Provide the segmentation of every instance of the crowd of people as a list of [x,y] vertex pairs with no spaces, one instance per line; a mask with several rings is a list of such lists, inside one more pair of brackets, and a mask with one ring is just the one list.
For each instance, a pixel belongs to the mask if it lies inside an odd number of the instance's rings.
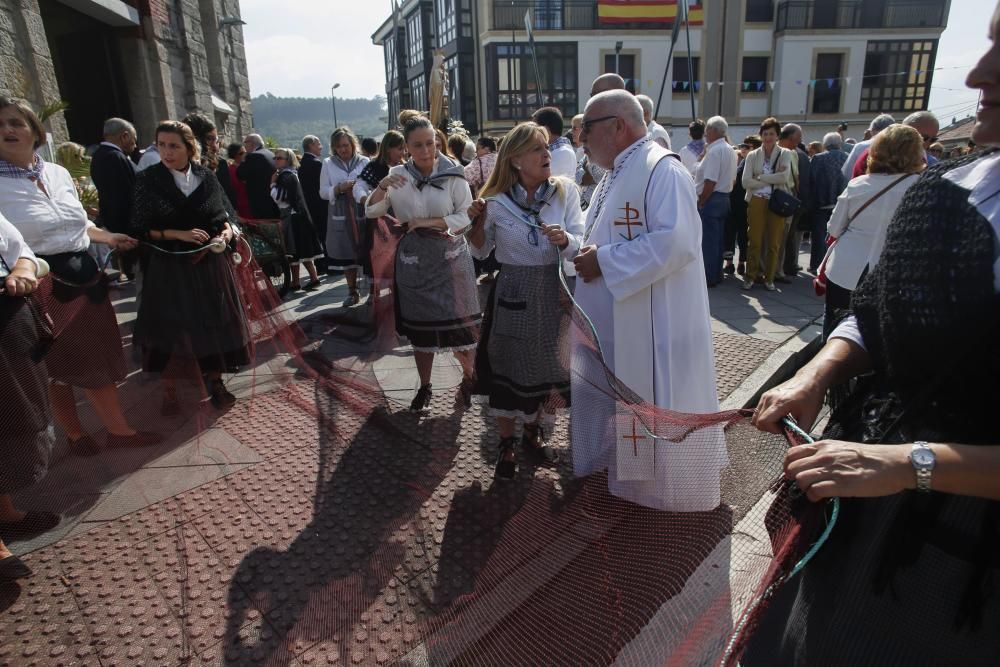
[[[124,416],[116,388],[128,371],[102,268],[89,250],[96,243],[115,250],[122,274],[142,281],[133,343],[144,371],[161,377],[163,416],[181,412],[170,361],[181,354],[197,362],[211,406],[224,411],[236,401],[222,375],[250,363],[248,318],[227,256],[211,250],[232,243],[242,218],[279,220],[296,289],[314,290],[329,271],[343,271],[349,294],[342,307],[359,306],[371,263],[373,220],[388,219],[401,235],[393,262],[397,331],[411,344],[420,383],[409,409],[422,412],[433,400],[431,377],[436,353],[453,353],[463,372],[454,402],[459,410],[483,395],[499,428],[494,474],[499,481],[516,476],[519,450],[541,465],[560,457],[547,438],[559,410],[570,409],[570,454],[576,475],[607,469],[610,492],[634,503],[668,511],[706,511],[719,504],[719,472],[728,464],[725,443],[699,450],[697,469],[660,456],[639,473],[622,470],[614,428],[580,428],[614,420],[614,401],[572,369],[563,352],[566,290],[587,317],[605,366],[639,401],[676,412],[707,413],[718,411],[707,289],[738,273],[746,290],[797,279],[802,235],[810,235],[807,273],[826,298],[825,346],[793,379],[763,395],[753,420],[759,428],[778,433],[786,415],[811,428],[829,391],[843,390],[823,441],[790,449],[785,472],[811,499],[844,496],[838,528],[820,553],[772,605],[743,664],[862,664],[877,654],[905,664],[980,664],[998,651],[1000,604],[991,584],[997,565],[992,546],[1000,532],[1000,450],[989,420],[996,392],[1000,215],[998,154],[990,150],[938,164],[938,120],[921,110],[898,122],[886,113],[873,119],[862,141],[846,140],[844,126],[805,146],[801,126],[766,117],[756,133],[734,145],[723,116],[690,122],[687,141],[673,153],[670,134],[652,119],[652,101],[629,92],[620,76],[606,73],[594,81],[584,111],[566,123],[560,109],[544,106],[502,138],[448,136],[417,109],[399,113],[398,128],[367,144],[343,126],[329,136],[328,157],[318,136],[304,136],[300,151],[267,148],[257,133],[229,146],[223,159],[218,130],[200,114],[162,122],[136,165],[136,128],[123,119],[110,118],[89,169],[100,200],[95,214],[80,200],[79,176],[38,156],[46,130],[26,102],[0,97],[0,252],[5,273],[0,360],[7,374],[2,402],[17,419],[5,430],[0,469],[0,535],[48,531],[58,516],[15,509],[9,495],[44,475],[58,424],[76,454],[155,444],[162,436],[136,429]],[[980,147],[1000,144],[1000,48],[995,43],[968,77],[983,99],[973,138]],[[53,322],[60,335],[46,342],[28,294],[38,289],[55,301],[81,303],[71,322]],[[107,431],[103,445],[83,429],[73,390],[80,388]],[[0,543],[0,580],[24,577],[29,570]],[[478,278],[499,268],[485,304],[479,303]],[[43,258],[55,279],[37,280]],[[1000,10],[990,30],[1000,38]]]

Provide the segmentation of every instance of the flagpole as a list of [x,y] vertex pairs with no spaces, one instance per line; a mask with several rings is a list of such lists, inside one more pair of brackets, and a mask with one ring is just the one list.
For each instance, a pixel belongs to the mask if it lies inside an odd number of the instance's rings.
[[532,21],[531,10],[527,9],[524,19],[526,31],[533,64],[533,68],[536,80],[536,99],[540,108],[546,105],[542,95],[542,82],[538,65],[537,60],[535,43],[531,27]]
[[692,66],[691,45],[689,26],[689,17],[688,0],[679,0],[678,7],[684,6],[684,21],[687,45],[688,77],[691,107],[691,114],[692,122],[696,120],[695,96]]
[[670,49],[669,47],[668,56],[662,79],[661,86],[657,100],[653,118],[658,117],[660,105],[667,81],[668,75],[672,62],[672,58],[679,34],[680,22],[676,16],[672,27]]

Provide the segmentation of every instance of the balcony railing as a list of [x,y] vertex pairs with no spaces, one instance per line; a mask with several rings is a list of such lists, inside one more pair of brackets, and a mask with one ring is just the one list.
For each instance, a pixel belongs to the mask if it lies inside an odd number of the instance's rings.
[[777,6],[776,21],[776,31],[795,30],[836,30],[859,29],[944,27],[946,22],[945,0],[784,0]]
[[492,30],[524,30],[524,14],[531,9],[533,30],[589,30],[602,28],[620,30],[658,30],[671,28],[670,23],[619,23],[604,25],[599,22],[597,0],[493,0]]

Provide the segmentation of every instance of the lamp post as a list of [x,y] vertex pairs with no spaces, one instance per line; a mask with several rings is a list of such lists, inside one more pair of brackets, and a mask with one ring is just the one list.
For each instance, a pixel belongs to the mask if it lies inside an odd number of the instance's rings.
[[230,80],[235,100],[237,134],[244,135],[244,129],[242,125],[242,107],[240,100],[239,85],[236,77],[235,58],[235,51],[232,32],[234,26],[246,25],[246,22],[238,17],[228,16],[224,16],[219,20],[218,31],[226,30],[229,49],[229,58]]
[[340,83],[335,83],[331,89],[332,106],[334,121],[334,128],[335,130],[338,126],[335,97],[335,90],[340,87]]

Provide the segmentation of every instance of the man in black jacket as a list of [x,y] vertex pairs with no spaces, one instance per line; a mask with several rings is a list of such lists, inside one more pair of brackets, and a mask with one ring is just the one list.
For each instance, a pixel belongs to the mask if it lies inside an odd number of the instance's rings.
[[[302,157],[298,171],[299,180],[301,184],[305,200],[321,243],[325,244],[328,216],[328,202],[320,197],[320,180],[322,168],[322,144],[319,138],[313,135],[306,135],[302,141]],[[316,260],[317,267],[321,272],[325,272],[326,260],[325,256]]]
[[278,207],[271,197],[272,177],[276,169],[273,153],[264,147],[262,137],[258,134],[250,134],[243,140],[247,155],[237,168],[237,177],[246,184],[248,202],[253,218],[258,219],[276,219],[280,217]]
[[801,269],[798,263],[800,246],[803,234],[799,227],[804,219],[807,224],[810,218],[812,191],[809,154],[802,148],[802,130],[800,126],[791,123],[784,126],[779,136],[779,145],[784,148],[795,151],[797,156],[797,164],[792,165],[795,178],[795,194],[802,204],[798,212],[791,218],[786,220],[785,241],[781,253],[778,267],[781,274],[775,278],[776,282],[789,283]]
[[[113,233],[128,233],[130,228],[136,178],[136,166],[129,157],[136,147],[137,137],[134,126],[122,118],[109,118],[103,126],[103,140],[92,157],[90,175],[99,195],[99,212],[96,224]],[[130,279],[134,277],[133,261],[127,256],[119,256],[119,268]]]

